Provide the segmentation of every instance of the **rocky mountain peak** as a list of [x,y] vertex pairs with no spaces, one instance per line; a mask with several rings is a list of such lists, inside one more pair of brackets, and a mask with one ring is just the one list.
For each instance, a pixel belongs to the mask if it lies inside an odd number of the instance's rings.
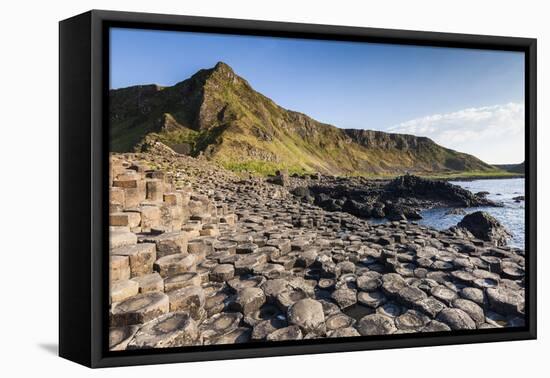
[[234,71],[233,70],[229,65],[222,61],[218,61],[212,70],[220,72],[233,73],[234,75]]
[[457,171],[491,171],[496,169],[472,156],[450,150],[438,145],[427,138],[368,130],[347,130],[319,122],[304,114],[282,108],[267,97],[256,91],[226,63],[219,61],[212,67],[200,70],[188,79],[159,91],[155,87],[148,91],[123,90],[111,92],[111,131],[113,151],[132,151],[148,134],[155,134],[166,145],[179,151],[184,144],[193,155],[206,154],[211,158],[235,169],[248,169],[265,174],[284,168],[294,172],[318,172],[335,175],[362,174],[388,175],[408,172],[421,174]]

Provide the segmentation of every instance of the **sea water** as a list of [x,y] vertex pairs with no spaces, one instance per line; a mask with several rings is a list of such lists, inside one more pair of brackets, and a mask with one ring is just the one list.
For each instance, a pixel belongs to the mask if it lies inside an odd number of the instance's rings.
[[[484,211],[490,214],[498,220],[512,234],[512,238],[508,244],[512,246],[525,249],[525,201],[522,200],[518,202],[513,198],[525,195],[525,178],[515,178],[513,179],[496,179],[465,181],[451,181],[451,183],[462,187],[474,193],[485,191],[489,193],[486,198],[500,202],[505,206],[501,207],[480,207],[464,208],[465,213],[471,213],[477,211]],[[464,215],[447,214],[451,208],[436,208],[425,210],[421,212],[423,218],[417,223],[441,230],[455,225],[463,219]]]

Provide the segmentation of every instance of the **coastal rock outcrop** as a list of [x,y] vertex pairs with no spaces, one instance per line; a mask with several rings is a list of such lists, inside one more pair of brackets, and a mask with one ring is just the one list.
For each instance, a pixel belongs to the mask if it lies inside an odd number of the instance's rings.
[[[354,206],[370,214],[391,214],[391,208],[401,209],[407,219],[414,217],[407,210],[421,208],[431,200],[413,198],[404,203],[385,189],[387,183],[373,182],[362,178],[344,179],[323,175],[316,180],[290,175],[287,187],[271,183],[262,178],[230,172],[205,160],[174,154],[112,154],[110,180],[110,350],[308,339],[330,337],[349,337],[412,332],[439,332],[451,330],[514,327],[522,324],[524,318],[525,264],[523,251],[483,238],[464,228],[440,231],[405,220],[395,211],[397,220],[373,224],[349,210]],[[318,197],[325,197],[334,209],[320,205]],[[307,187],[302,198],[295,195],[297,187]],[[338,185],[345,189],[342,195],[337,194]]]
[[512,235],[507,231],[501,223],[488,213],[482,211],[478,211],[467,215],[458,223],[457,227],[466,229],[475,236],[480,239],[494,243],[497,246],[504,246]]

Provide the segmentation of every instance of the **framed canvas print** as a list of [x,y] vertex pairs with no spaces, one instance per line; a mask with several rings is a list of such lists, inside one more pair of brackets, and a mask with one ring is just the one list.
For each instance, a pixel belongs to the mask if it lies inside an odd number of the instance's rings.
[[536,41],[532,39],[101,11],[92,11],[60,22],[60,356],[88,366],[98,367],[528,339],[536,338]]

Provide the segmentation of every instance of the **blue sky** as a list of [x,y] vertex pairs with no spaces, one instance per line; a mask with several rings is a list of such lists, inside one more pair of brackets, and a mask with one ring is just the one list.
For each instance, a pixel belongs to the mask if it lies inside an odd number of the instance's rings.
[[283,107],[305,113],[318,120],[344,128],[372,129],[425,135],[448,147],[473,154],[490,163],[509,163],[523,161],[524,58],[522,53],[494,51],[293,39],[127,29],[112,29],[111,34],[111,89],[140,84],[172,85],[187,78],[200,69],[212,67],[219,61],[227,63],[256,89]]

